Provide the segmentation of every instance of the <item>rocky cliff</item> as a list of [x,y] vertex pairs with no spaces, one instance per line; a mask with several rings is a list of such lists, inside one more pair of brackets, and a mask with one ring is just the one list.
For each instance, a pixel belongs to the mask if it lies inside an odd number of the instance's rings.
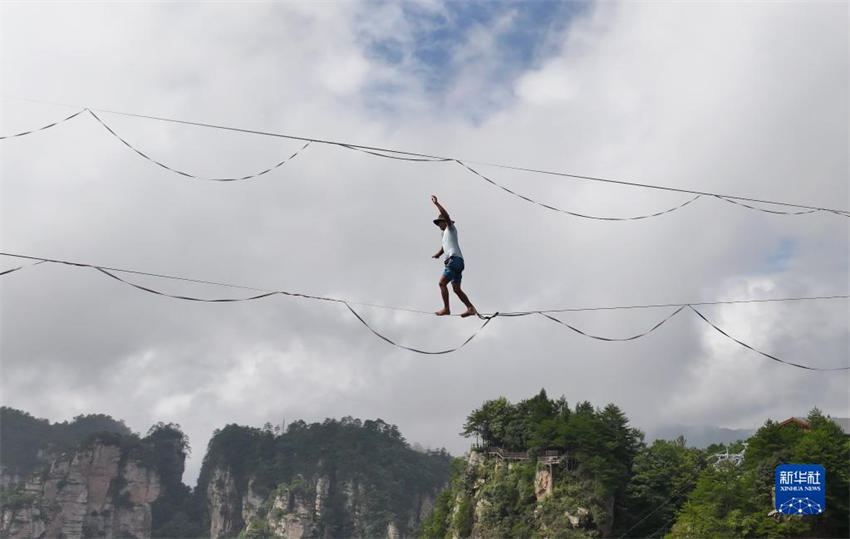
[[394,427],[379,420],[363,422],[347,418],[341,421],[294,425],[283,435],[232,425],[217,433],[210,444],[198,486],[206,501],[209,518],[209,536],[214,537],[282,537],[294,539],[305,537],[408,537],[413,535],[433,506],[433,501],[445,485],[448,475],[449,456],[444,453],[421,453],[410,448]]
[[611,530],[613,499],[609,497],[599,497],[592,481],[585,480],[575,469],[575,464],[562,454],[539,458],[521,453],[507,454],[503,451],[472,451],[463,459],[458,459],[454,462],[450,487],[440,494],[430,515],[426,518],[422,533],[426,537],[522,537],[535,536],[592,537],[609,535]]
[[151,533],[151,504],[160,495],[161,485],[159,476],[153,469],[130,457],[120,445],[104,441],[96,441],[76,451],[53,456],[42,453],[44,467],[24,478],[6,471],[0,473],[3,501],[0,519],[0,536],[27,538],[50,537],[149,537]]
[[149,537],[159,535],[178,537],[198,537],[202,518],[192,511],[191,490],[181,482],[189,442],[177,425],[158,423],[143,438],[132,432],[124,423],[102,414],[78,416],[69,422],[53,423],[8,407],[0,407],[0,538]]
[[450,458],[446,451],[416,451],[408,445],[396,427],[380,420],[332,419],[309,425],[299,420],[286,429],[256,428],[229,425],[215,433],[207,449],[197,488],[191,489],[181,482],[189,441],[176,425],[158,423],[142,438],[108,416],[80,416],[70,423],[52,424],[20,411],[2,407],[0,413],[0,538],[161,537],[385,537],[392,538],[413,536],[448,478]]
[[418,528],[425,517],[431,510],[438,490],[417,493],[410,511],[402,515],[392,513],[388,508],[376,506],[371,496],[374,488],[355,480],[336,481],[327,475],[316,475],[308,479],[298,474],[291,483],[282,483],[265,497],[256,492],[251,481],[246,491],[240,495],[229,471],[217,469],[213,474],[216,479],[206,490],[210,511],[210,536],[215,538],[239,535],[246,537],[280,537],[288,539],[334,535],[330,530],[344,528],[347,537],[378,537],[397,538],[410,535]]

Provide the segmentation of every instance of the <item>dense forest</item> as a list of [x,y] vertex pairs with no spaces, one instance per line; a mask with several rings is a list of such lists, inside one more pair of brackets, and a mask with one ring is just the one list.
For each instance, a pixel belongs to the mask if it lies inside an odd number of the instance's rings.
[[[401,534],[411,535],[424,499],[435,498],[448,479],[451,457],[444,451],[413,450],[397,427],[379,419],[363,421],[349,417],[310,424],[298,420],[283,428],[255,428],[231,424],[215,432],[208,445],[197,487],[193,489],[182,483],[185,459],[190,452],[189,441],[178,425],[158,423],[143,437],[131,432],[124,423],[102,414],[75,417],[71,422],[53,423],[5,406],[0,411],[0,466],[5,477],[13,478],[0,491],[0,505],[9,510],[37,501],[23,491],[23,481],[31,474],[44,475],[55,457],[98,444],[120,446],[122,463],[131,459],[156,472],[161,486],[158,498],[151,505],[150,536],[190,538],[210,536],[210,492],[218,490],[233,500],[237,523],[227,534],[255,537],[270,537],[269,522],[274,496],[285,489],[310,506],[318,496],[316,481],[323,479],[330,485],[321,515],[310,515],[312,535],[324,537],[369,536],[384,534],[390,521]],[[226,470],[233,481],[234,492],[227,492],[226,486],[209,484],[216,470]],[[256,512],[244,523],[242,499],[254,496],[262,500]],[[351,508],[352,494],[333,485],[358,485],[357,507]]]
[[[364,492],[360,495],[337,488],[330,488],[323,512],[315,523],[314,534],[323,537],[373,536],[383,534],[389,522],[394,522],[400,531],[409,533],[408,524],[413,519],[417,498],[424,493],[433,493],[434,498],[447,481],[451,457],[444,451],[414,451],[396,427],[379,419],[363,421],[349,417],[339,420],[328,419],[321,423],[308,424],[302,421],[290,423],[284,432],[278,433],[269,425],[262,429],[230,425],[215,433],[207,450],[197,488],[198,492],[206,492],[214,469],[230,469],[239,496],[245,496],[250,481],[253,492],[266,501],[252,521],[246,522],[243,535],[260,537],[269,535],[267,518],[275,493],[283,488],[293,491],[301,500],[314,500],[317,495],[316,478],[326,477],[330,485],[362,485]],[[356,497],[357,519],[351,512],[352,497]]]
[[[4,406],[0,408],[0,466],[4,476],[25,478],[34,473],[44,474],[51,464],[53,458],[98,444],[119,446],[123,461],[132,459],[155,471],[160,479],[162,486],[160,497],[152,505],[154,534],[164,527],[165,531],[174,527],[174,521],[184,522],[179,528],[184,537],[199,537],[205,534],[199,519],[198,505],[192,498],[192,489],[182,483],[185,459],[189,451],[189,441],[177,424],[158,423],[152,426],[144,437],[134,434],[122,421],[103,414],[79,415],[69,422],[51,423],[44,419],[38,419],[25,412]],[[18,505],[30,497],[21,492],[19,484],[12,484],[0,490],[0,503],[4,507]],[[186,515],[187,510],[193,517]]]
[[[420,531],[422,537],[470,536],[626,537],[848,537],[850,485],[850,439],[839,426],[814,408],[807,417],[808,430],[795,422],[782,425],[769,419],[750,439],[728,445],[716,444],[704,449],[689,448],[684,437],[645,444],[642,432],[629,426],[627,417],[612,403],[600,409],[584,401],[570,409],[564,397],[552,401],[543,390],[536,396],[513,404],[503,398],[489,400],[469,415],[461,433],[475,439],[474,453],[486,457],[454,460],[449,488],[441,494],[433,511]],[[781,463],[818,463],[827,471],[827,510],[818,516],[768,516],[773,508],[772,491],[775,467]],[[544,469],[535,459],[546,451],[565,456],[552,470],[553,487],[551,495],[541,497],[535,484]],[[527,454],[531,460],[506,463],[494,456],[496,449]],[[715,458],[725,452],[744,454],[741,463]]]
[[[705,466],[677,514],[671,537],[850,537],[850,439],[837,424],[814,408],[806,418],[809,430],[794,422],[783,425],[769,420],[748,441],[741,466],[729,465]],[[772,488],[774,484],[774,470],[780,463],[813,463],[823,465],[826,471],[826,509],[822,515],[767,518],[766,514],[773,508]]]
[[99,433],[112,433],[124,436],[133,436],[132,432],[123,422],[102,414],[82,415],[75,417],[72,422],[51,423],[44,419],[38,419],[25,412],[3,406],[0,410],[0,461],[5,471],[18,475],[27,475],[39,466],[38,451],[44,451],[56,453],[75,449],[93,435]]
[[[270,538],[292,521],[303,527],[305,537],[365,537],[390,535],[388,525],[402,536],[573,537],[850,537],[850,439],[837,424],[814,408],[804,424],[768,421],[748,439],[701,449],[689,447],[685,438],[648,442],[613,403],[600,408],[584,401],[569,407],[565,398],[551,399],[542,392],[514,404],[503,398],[486,401],[468,416],[461,433],[474,441],[470,455],[453,460],[445,451],[414,451],[396,427],[379,419],[363,421],[349,417],[310,424],[298,420],[281,429],[268,424],[261,429],[230,424],[215,432],[207,447],[197,488],[192,489],[181,482],[189,441],[178,425],[157,423],[143,436],[132,433],[123,422],[101,414],[79,416],[69,422],[53,423],[7,407],[0,408],[0,462],[5,476],[22,478],[44,472],[53,455],[72,452],[96,443],[120,446],[123,459],[132,459],[157,472],[162,489],[151,507],[151,537],[209,537],[214,508],[212,492],[232,503],[232,521],[223,534]],[[820,463],[827,472],[827,511],[817,516],[772,515],[774,470],[780,463]],[[17,486],[7,484],[0,492],[4,509],[28,501]],[[741,454],[740,460],[716,458],[720,454]]]

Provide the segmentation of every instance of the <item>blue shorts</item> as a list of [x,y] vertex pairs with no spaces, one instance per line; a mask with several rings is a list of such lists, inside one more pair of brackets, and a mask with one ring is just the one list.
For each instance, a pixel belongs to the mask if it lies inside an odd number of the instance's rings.
[[462,273],[464,269],[464,262],[462,258],[455,256],[451,256],[445,260],[445,268],[443,271],[442,275],[448,278],[450,282],[460,284],[462,277]]

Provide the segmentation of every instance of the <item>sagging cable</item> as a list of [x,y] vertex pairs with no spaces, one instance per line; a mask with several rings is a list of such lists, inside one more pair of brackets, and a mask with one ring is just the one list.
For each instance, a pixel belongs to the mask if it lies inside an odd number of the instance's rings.
[[469,171],[490,184],[508,193],[513,196],[543,208],[560,213],[586,219],[605,221],[632,221],[658,217],[678,210],[694,202],[703,196],[698,194],[683,203],[671,208],[661,211],[649,214],[627,217],[608,217],[583,214],[567,210],[543,203],[509,189],[509,188],[496,182],[487,176],[469,166],[463,162],[455,159],[454,161]]
[[619,342],[632,341],[643,337],[653,332],[659,328],[665,323],[683,310],[686,306],[681,306],[666,317],[657,323],[650,329],[646,331],[629,337],[619,338],[604,337],[588,333],[550,315],[541,312],[537,313],[541,316],[568,328],[573,331],[583,336],[593,339],[608,342]]
[[308,141],[296,151],[286,158],[274,165],[259,172],[239,177],[206,177],[200,176],[175,168],[149,156],[130,143],[124,138],[92,111],[87,109],[91,116],[114,137],[135,153],[154,164],[166,170],[184,177],[197,180],[219,182],[233,182],[253,179],[264,175],[282,166],[287,163],[308,147],[312,142]]
[[34,133],[46,130],[53,127],[68,121],[74,118],[87,111],[89,109],[83,109],[63,119],[41,127],[34,129],[10,135],[0,136],[0,140],[14,138],[28,135]]

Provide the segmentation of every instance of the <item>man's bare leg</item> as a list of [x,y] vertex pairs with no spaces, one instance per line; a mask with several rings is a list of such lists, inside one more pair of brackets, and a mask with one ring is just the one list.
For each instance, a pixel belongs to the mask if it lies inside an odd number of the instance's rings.
[[463,292],[461,288],[460,283],[451,283],[454,291],[458,297],[464,304],[468,308],[465,312],[461,314],[461,317],[466,317],[474,315],[477,315],[477,311],[470,301],[467,295]]
[[440,310],[435,312],[436,315],[441,316],[448,315],[450,314],[449,301],[449,295],[447,285],[449,281],[448,277],[442,275],[438,283],[440,289],[442,300],[443,300],[444,308]]

